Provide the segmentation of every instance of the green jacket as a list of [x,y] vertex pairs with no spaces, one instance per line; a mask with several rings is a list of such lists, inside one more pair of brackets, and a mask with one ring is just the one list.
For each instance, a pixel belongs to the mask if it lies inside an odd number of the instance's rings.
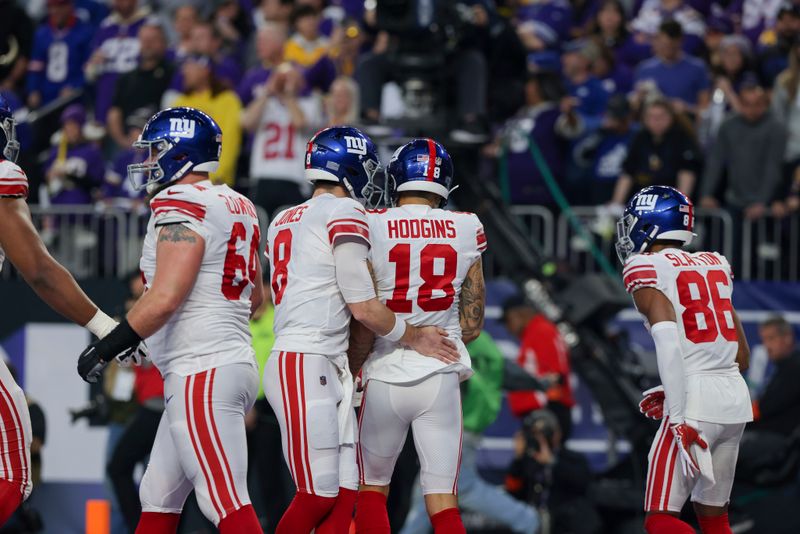
[[502,398],[502,385],[504,365],[504,356],[491,337],[487,332],[482,331],[478,338],[466,345],[472,361],[472,367],[475,373],[468,381],[464,382],[462,394],[463,424],[465,431],[480,434],[495,421],[501,408]]
[[258,320],[250,320],[250,328],[252,336],[252,341],[255,352],[255,356],[259,369],[259,387],[257,399],[264,398],[263,381],[262,379],[266,362],[272,350],[275,339],[273,328],[274,310],[274,306],[269,306]]

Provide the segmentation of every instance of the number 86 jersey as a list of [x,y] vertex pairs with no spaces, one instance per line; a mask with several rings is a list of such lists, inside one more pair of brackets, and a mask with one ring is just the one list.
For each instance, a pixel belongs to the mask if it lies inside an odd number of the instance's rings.
[[626,290],[632,294],[639,289],[647,287],[658,289],[667,297],[674,307],[686,379],[685,418],[723,424],[748,422],[752,420],[752,409],[747,386],[737,366],[738,337],[731,298],[733,289],[731,268],[725,257],[714,252],[699,252],[691,253],[678,249],[666,249],[659,252],[639,254],[629,259],[623,271],[623,279]]
[[224,185],[213,185],[208,180],[199,183],[173,185],[159,192],[150,202],[152,213],[145,238],[140,266],[146,287],[153,283],[156,272],[156,256],[160,227],[179,223],[200,235],[204,239],[205,250],[196,280],[188,296],[164,326],[147,340],[152,360],[163,376],[170,372],[186,376],[226,364],[255,362],[249,327],[251,296],[258,271],[260,232],[256,210],[250,200]]

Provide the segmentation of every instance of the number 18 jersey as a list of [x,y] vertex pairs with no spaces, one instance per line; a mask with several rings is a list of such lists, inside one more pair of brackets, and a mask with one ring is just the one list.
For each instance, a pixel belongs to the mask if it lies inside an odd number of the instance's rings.
[[416,326],[437,326],[445,329],[459,348],[461,358],[460,363],[449,365],[402,347],[383,338],[377,338],[373,351],[364,367],[364,377],[397,384],[413,382],[442,371],[458,371],[464,380],[472,374],[469,356],[462,342],[459,315],[459,302],[462,285],[470,268],[487,247],[483,227],[477,216],[471,213],[452,212],[423,205],[405,205],[387,210],[375,210],[368,213],[372,245],[370,256],[380,299],[401,318]]
[[752,411],[748,389],[736,362],[738,339],[731,298],[733,289],[731,269],[725,257],[714,252],[699,252],[691,253],[677,249],[666,249],[656,253],[639,254],[629,259],[624,268],[623,277],[626,290],[632,294],[640,288],[651,287],[660,290],[674,306],[686,379],[685,418],[723,424],[752,421]]
[[[260,233],[256,211],[250,200],[224,185],[212,185],[210,181],[173,185],[159,192],[150,202],[152,213],[145,238],[140,266],[146,287],[152,283],[156,274],[156,253],[161,226],[181,223],[204,238],[205,250],[195,283],[186,299],[162,328],[146,340],[154,363],[163,376],[172,371],[181,376],[195,374],[218,366],[236,363],[255,363],[249,326],[251,299],[257,267]],[[165,264],[162,268],[176,268]]]

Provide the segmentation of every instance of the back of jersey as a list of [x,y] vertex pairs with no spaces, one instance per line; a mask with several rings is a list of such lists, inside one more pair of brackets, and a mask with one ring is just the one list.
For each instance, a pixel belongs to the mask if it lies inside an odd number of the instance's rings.
[[[462,342],[459,315],[459,301],[462,285],[470,268],[486,248],[486,241],[482,225],[475,214],[446,211],[423,205],[406,205],[386,210],[376,210],[368,214],[372,240],[371,259],[380,299],[401,318],[416,326],[438,326],[446,330],[450,338],[460,347],[461,361],[452,367],[465,378],[471,375],[469,356]],[[364,370],[366,377],[394,383],[404,383],[417,380],[450,367],[436,359],[426,357],[379,337]]]
[[272,350],[316,354],[333,358],[346,353],[349,341],[349,325],[351,314],[338,288],[333,252],[333,246],[337,239],[345,237],[362,240],[369,244],[369,232],[364,209],[353,199],[336,197],[330,194],[323,194],[278,214],[271,223],[268,232],[267,254],[271,264],[271,284],[275,313],[274,320],[275,342]]
[[175,185],[160,192],[150,203],[153,214],[149,223],[140,266],[147,285],[151,284],[155,275],[158,234],[161,226],[181,223],[204,238],[205,248],[200,270],[191,292],[166,325],[147,340],[154,362],[163,374],[172,371],[184,376],[226,364],[254,361],[249,324],[252,292],[255,286],[260,232],[256,210],[251,201],[224,185],[214,185],[206,181],[197,184]]
[[724,256],[710,252],[691,253],[677,249],[666,249],[656,253],[635,255],[627,262],[623,274],[626,290],[631,293],[644,286],[658,289],[669,299],[675,310],[687,384],[686,418],[718,423],[738,423],[753,420],[748,389],[737,366],[738,337],[731,298],[733,288],[731,268]]

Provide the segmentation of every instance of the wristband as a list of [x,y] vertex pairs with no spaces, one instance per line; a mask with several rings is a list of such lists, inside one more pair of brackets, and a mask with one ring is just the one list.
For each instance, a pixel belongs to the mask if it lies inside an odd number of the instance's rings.
[[404,335],[407,329],[407,325],[406,321],[399,319],[395,314],[395,323],[392,329],[386,334],[381,337],[395,343],[399,342]]
[[107,335],[95,344],[96,349],[98,354],[103,361],[109,362],[118,355],[127,350],[135,347],[142,341],[142,337],[132,329],[127,320],[126,318],[120,323]]
[[117,326],[117,322],[102,311],[99,309],[88,323],[86,323],[85,328],[98,338],[103,338]]

